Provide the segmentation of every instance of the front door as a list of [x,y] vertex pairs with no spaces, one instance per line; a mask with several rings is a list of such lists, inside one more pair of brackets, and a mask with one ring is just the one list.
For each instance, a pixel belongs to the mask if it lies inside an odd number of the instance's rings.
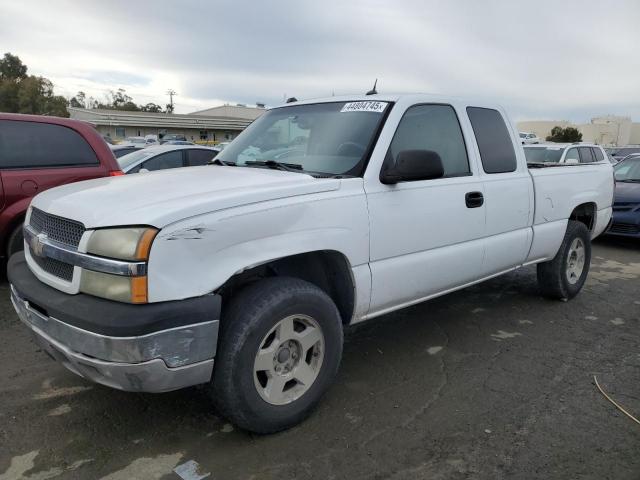
[[440,155],[444,169],[444,177],[439,179],[401,182],[390,186],[370,180],[365,185],[370,217],[370,263],[372,278],[372,295],[369,315],[374,315],[422,300],[478,279],[481,275],[484,251],[485,220],[484,187],[477,170],[475,156],[470,153],[454,106],[439,104],[413,105],[406,110],[395,133],[384,164],[394,163],[399,152],[406,150],[430,150]]

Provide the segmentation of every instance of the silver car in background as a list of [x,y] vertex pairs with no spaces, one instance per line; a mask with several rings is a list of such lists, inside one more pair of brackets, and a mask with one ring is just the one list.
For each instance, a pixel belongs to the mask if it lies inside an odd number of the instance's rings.
[[199,166],[208,164],[219,152],[213,148],[195,145],[159,145],[145,148],[125,155],[117,159],[122,171],[126,174],[192,166]]

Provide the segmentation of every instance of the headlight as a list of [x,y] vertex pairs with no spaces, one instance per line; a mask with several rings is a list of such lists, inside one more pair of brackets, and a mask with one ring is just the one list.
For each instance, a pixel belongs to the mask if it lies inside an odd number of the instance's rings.
[[136,227],[132,228],[121,228],[97,230],[91,235],[87,247],[87,253],[123,260],[127,260],[142,261],[147,260],[153,239],[157,233],[157,229],[142,227]]
[[[87,253],[126,261],[148,261],[151,246],[158,230],[146,227],[133,227],[131,228],[118,228],[99,230],[93,232],[87,245]],[[81,273],[80,291],[85,293],[112,300],[130,303],[146,303],[148,299],[147,290],[147,276],[126,276],[103,273],[85,269]]]

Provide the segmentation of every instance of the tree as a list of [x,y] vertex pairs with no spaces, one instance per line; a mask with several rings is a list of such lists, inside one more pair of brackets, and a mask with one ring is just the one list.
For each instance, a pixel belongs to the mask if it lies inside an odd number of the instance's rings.
[[148,103],[145,105],[141,105],[140,107],[140,111],[146,112],[157,113],[162,113],[162,108],[161,106],[154,103]]
[[87,104],[86,95],[83,91],[79,91],[69,102],[69,106],[76,108],[87,108]]
[[27,68],[18,57],[6,52],[4,56],[0,61],[0,111],[45,115],[54,115],[68,117],[67,102],[64,97],[55,95],[51,81],[43,77],[30,75],[27,74]]
[[551,131],[550,135],[546,137],[546,140],[554,142],[567,143],[579,142],[582,141],[582,134],[577,129],[573,127],[569,127],[563,128],[559,126],[555,126]]
[[28,76],[21,81],[20,89],[18,97],[18,113],[23,113],[45,115],[51,115],[68,117],[67,106],[67,101],[64,97],[54,95],[53,88],[53,84],[47,79],[43,77],[32,76]]
[[106,98],[106,103],[102,103],[97,101],[92,106],[92,108],[96,108],[113,110],[136,111],[141,111],[140,107],[134,103],[132,97],[129,96],[124,89],[121,88],[116,91],[110,91]]
[[25,78],[27,73],[27,66],[23,64],[19,57],[7,52],[0,61],[0,81],[5,80],[13,80],[18,81]]

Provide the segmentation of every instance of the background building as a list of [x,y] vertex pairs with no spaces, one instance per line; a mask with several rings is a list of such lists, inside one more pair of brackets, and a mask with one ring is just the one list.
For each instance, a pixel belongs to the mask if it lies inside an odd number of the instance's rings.
[[517,124],[519,131],[524,132],[532,132],[542,139],[545,139],[550,133],[553,127],[558,126],[563,128],[570,127],[577,128],[583,135],[583,141],[596,143],[602,145],[619,146],[633,144],[640,144],[640,123],[633,123],[629,117],[606,115],[605,116],[595,117],[591,119],[590,123],[580,124],[574,124],[568,121],[563,120],[553,121],[524,121]]
[[189,141],[203,141],[222,142],[231,140],[265,111],[264,107],[254,107],[225,105],[188,114],[175,114],[140,112],[99,109],[68,108],[71,118],[86,121],[94,125],[101,134],[109,136],[115,140],[121,140],[133,136],[157,135],[161,138],[164,134],[183,134]]

